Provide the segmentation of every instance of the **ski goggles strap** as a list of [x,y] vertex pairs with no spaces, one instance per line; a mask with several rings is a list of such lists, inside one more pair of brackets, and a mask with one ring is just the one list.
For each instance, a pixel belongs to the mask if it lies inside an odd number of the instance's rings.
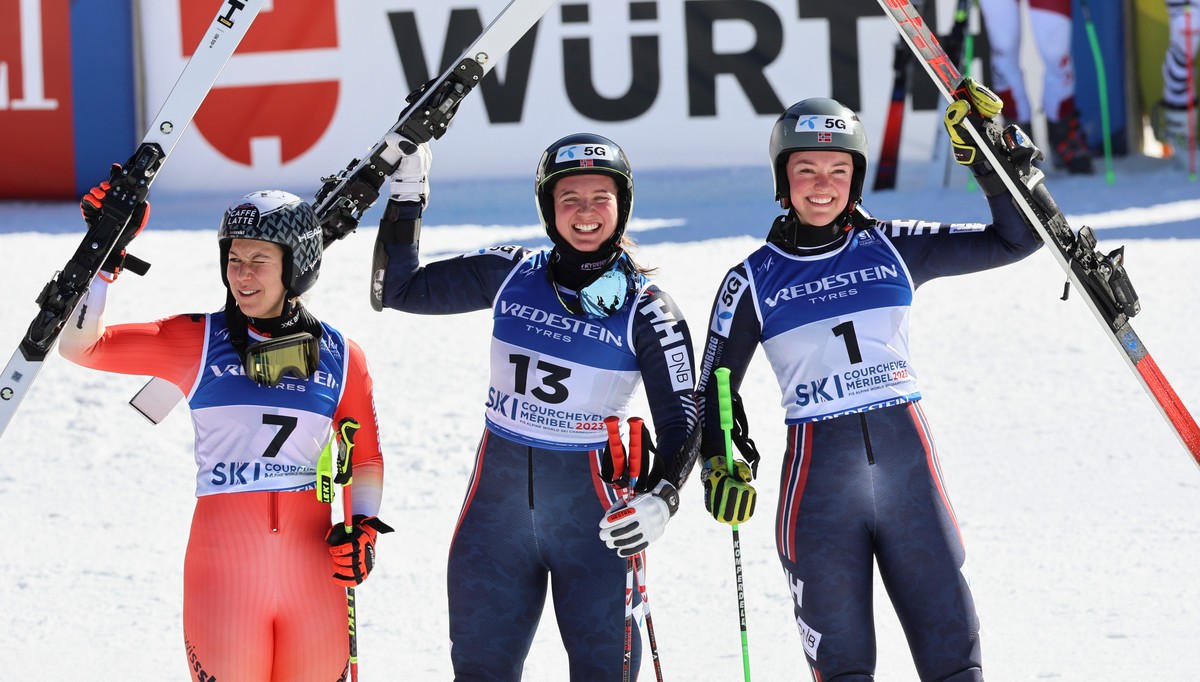
[[300,332],[285,336],[269,339],[252,344],[246,348],[243,365],[246,375],[257,383],[267,386],[277,386],[286,374],[299,379],[307,379],[315,372],[319,364],[319,342],[308,332]]

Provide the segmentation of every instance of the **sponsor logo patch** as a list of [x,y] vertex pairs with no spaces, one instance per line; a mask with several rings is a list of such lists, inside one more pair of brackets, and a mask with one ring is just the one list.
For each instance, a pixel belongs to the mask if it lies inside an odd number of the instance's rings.
[[581,162],[588,159],[587,165],[592,165],[594,159],[615,159],[617,155],[614,149],[607,145],[595,144],[587,145],[571,145],[559,149],[555,158],[555,164],[568,163],[574,161]]

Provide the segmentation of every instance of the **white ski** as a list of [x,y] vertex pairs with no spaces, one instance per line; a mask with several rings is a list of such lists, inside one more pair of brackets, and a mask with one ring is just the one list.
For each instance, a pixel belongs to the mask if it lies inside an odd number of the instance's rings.
[[46,285],[37,299],[40,309],[0,377],[0,437],[6,429],[56,343],[63,327],[90,286],[91,282],[128,225],[132,211],[146,196],[159,171],[264,4],[264,0],[225,0],[134,154],[110,179],[111,189],[106,200],[104,213],[96,226],[88,230],[75,253],[63,268]]

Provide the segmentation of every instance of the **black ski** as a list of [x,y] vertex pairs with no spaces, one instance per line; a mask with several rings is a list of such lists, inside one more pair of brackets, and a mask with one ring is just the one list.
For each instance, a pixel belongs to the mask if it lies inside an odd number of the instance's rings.
[[[873,187],[874,191],[894,189],[897,181],[899,157],[906,104],[909,97],[912,57],[902,38],[896,44],[893,56],[893,80],[891,94]],[[919,9],[923,0],[916,0]]]
[[103,213],[97,224],[87,232],[69,261],[45,286],[36,301],[40,308],[0,377],[0,431],[2,435],[56,343],[64,325],[88,290],[94,277],[126,229],[137,229],[128,224],[134,208],[147,197],[150,187],[174,147],[264,4],[264,0],[226,0],[221,6],[199,45],[187,64],[139,146],[119,171],[113,171]]
[[967,71],[966,64],[968,36],[967,32],[970,15],[970,8],[973,0],[957,0],[952,26],[944,41],[944,49],[960,72]]
[[[1069,225],[1044,184],[1044,174],[1032,164],[1036,150],[1023,130],[1013,124],[1003,128],[994,120],[985,120],[974,111],[963,123],[985,159],[997,171],[1030,229],[1037,233],[1068,276],[1070,286],[1082,293],[1085,301],[1146,391],[1199,467],[1200,463],[1200,428],[1167,380],[1132,327],[1130,320],[1140,309],[1140,304],[1123,266],[1123,246],[1107,254],[1096,251],[1096,238],[1092,228],[1085,226],[1076,232]],[[963,77],[909,0],[877,0],[948,101],[967,97],[959,91]]]
[[894,189],[896,183],[901,136],[908,92],[908,85],[911,60],[911,53],[901,40],[896,46],[893,59],[893,82],[877,168],[873,184],[873,191]]
[[355,158],[340,173],[322,179],[323,185],[316,195],[313,205],[322,227],[325,246],[355,231],[363,214],[378,200],[381,186],[395,170],[403,156],[402,146],[441,138],[463,100],[504,55],[528,32],[555,2],[555,0],[512,0],[465,51],[460,59],[437,78],[426,84],[409,96],[409,105],[401,112],[397,121],[361,159]]
[[[970,73],[970,66],[968,62],[973,56],[973,46],[974,36],[968,32],[971,6],[975,0],[957,0],[956,7],[950,31],[943,40],[943,47],[961,73]],[[960,173],[949,149],[949,141],[945,133],[942,121],[939,119],[936,125],[934,152],[933,159],[935,173],[940,164],[941,175],[940,182],[942,187],[951,187],[955,173]],[[972,187],[974,183],[972,178],[967,186]]]

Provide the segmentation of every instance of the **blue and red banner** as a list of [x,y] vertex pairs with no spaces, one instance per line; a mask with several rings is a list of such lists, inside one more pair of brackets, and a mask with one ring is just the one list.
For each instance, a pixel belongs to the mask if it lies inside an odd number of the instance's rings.
[[107,175],[110,162],[124,160],[133,150],[137,137],[135,133],[131,0],[83,4],[66,0],[0,0],[0,198],[57,199],[75,197]]

